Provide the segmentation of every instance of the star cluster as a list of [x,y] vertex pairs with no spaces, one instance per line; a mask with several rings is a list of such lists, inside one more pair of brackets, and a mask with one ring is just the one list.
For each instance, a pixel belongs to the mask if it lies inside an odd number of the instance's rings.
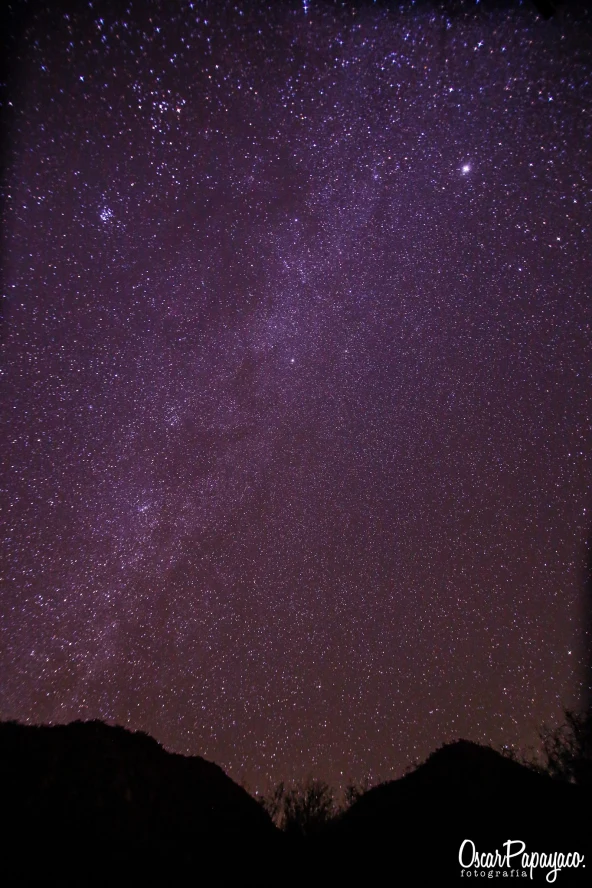
[[338,785],[349,777],[383,780],[451,738],[524,746],[582,692],[583,634],[582,569],[590,506],[590,251],[592,156],[592,19],[582,3],[545,22],[531,4],[457,3],[454,13],[428,3],[131,2],[126,9],[98,0],[65,12],[58,3],[36,6],[14,39],[8,95],[9,155],[5,185],[5,322],[2,404],[6,458],[0,660],[0,716],[34,722],[97,718],[148,731],[172,750],[208,756],[254,788],[312,773]]

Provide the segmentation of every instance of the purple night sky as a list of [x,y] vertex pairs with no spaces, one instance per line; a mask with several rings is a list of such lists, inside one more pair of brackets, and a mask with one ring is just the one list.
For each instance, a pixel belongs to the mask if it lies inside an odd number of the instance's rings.
[[344,2],[97,3],[32,6],[10,46],[8,163],[4,183],[3,285],[6,305],[0,392],[5,460],[2,518],[3,573],[0,606],[0,718],[38,723],[97,718],[149,732],[171,750],[204,755],[253,788],[312,774],[339,786],[346,778],[384,780],[452,738],[526,747],[582,693],[584,652],[583,566],[591,507],[592,15],[575,2],[544,22],[533,4]]

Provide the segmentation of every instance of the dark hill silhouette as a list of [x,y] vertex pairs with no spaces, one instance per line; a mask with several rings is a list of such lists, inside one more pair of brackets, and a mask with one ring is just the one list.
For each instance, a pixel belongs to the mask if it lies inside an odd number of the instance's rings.
[[3,821],[8,824],[3,833],[4,865],[9,857],[17,869],[35,864],[39,870],[79,872],[80,884],[90,884],[92,877],[128,868],[132,871],[176,870],[183,868],[201,872],[215,870],[219,876],[238,868],[245,877],[249,870],[259,870],[281,837],[260,805],[217,766],[199,757],[187,757],[166,752],[152,737],[94,721],[58,726],[26,726],[15,723],[0,724],[0,784]]
[[[201,758],[170,754],[149,736],[96,722],[76,723],[65,726],[30,727],[12,723],[0,724],[0,798],[3,824],[0,875],[4,884],[40,884],[39,876],[59,876],[61,882],[80,884],[153,884],[278,885],[394,884],[457,885],[462,878],[458,855],[462,840],[471,839],[480,852],[501,850],[508,839],[524,840],[529,851],[578,851],[589,855],[592,836],[592,812],[589,790],[555,781],[489,749],[463,740],[440,748],[410,774],[367,791],[345,812],[312,837],[304,839],[279,833],[261,806],[213,764]],[[557,885],[586,884],[592,862],[590,855],[587,869],[563,871],[557,877]],[[537,871],[534,881],[544,885],[545,872]]]
[[[522,840],[529,851],[579,851],[588,854],[592,849],[592,808],[589,794],[580,787],[555,781],[487,747],[461,740],[436,750],[422,765],[398,780],[385,783],[366,792],[328,830],[323,842],[317,842],[319,855],[325,859],[347,859],[350,874],[358,867],[367,874],[369,859],[375,866],[396,864],[398,873],[412,879],[431,878],[434,884],[456,884],[460,879],[459,849],[464,839],[472,840],[479,851],[504,851],[503,843],[510,839]],[[558,884],[589,883],[592,855],[586,869],[563,871],[557,876]],[[545,881],[540,869],[534,881]]]
[[429,798],[432,804],[440,800],[447,805],[453,804],[457,807],[477,802],[491,805],[499,801],[502,806],[507,808],[509,798],[529,804],[536,800],[541,803],[551,798],[554,803],[559,799],[572,798],[574,787],[554,783],[548,776],[540,774],[490,748],[468,741],[461,740],[443,746],[430,755],[426,761],[400,779],[382,784],[363,795],[348,813],[350,817],[359,816],[363,812],[384,806],[386,810],[390,810],[395,800],[397,805],[424,805],[424,799]]

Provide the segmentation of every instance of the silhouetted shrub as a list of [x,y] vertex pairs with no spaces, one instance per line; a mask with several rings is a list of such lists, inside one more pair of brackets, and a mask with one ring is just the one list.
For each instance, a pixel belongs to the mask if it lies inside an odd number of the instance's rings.
[[283,782],[278,784],[269,796],[261,798],[260,802],[277,826],[289,835],[303,837],[319,833],[337,814],[338,810],[331,787],[323,781],[311,779],[287,789]]
[[340,813],[342,813],[347,810],[361,798],[370,788],[370,780],[367,776],[364,780],[358,783],[351,781],[346,785],[343,796],[344,796],[344,803]]
[[543,759],[542,768],[554,778],[589,788],[592,788],[592,713],[580,713],[570,710],[565,710],[565,722],[557,729],[551,730],[545,725],[540,733],[543,750]]
[[258,802],[269,815],[275,825],[281,828],[282,822],[284,798],[286,791],[284,782],[281,780],[268,796],[262,796],[258,797]]

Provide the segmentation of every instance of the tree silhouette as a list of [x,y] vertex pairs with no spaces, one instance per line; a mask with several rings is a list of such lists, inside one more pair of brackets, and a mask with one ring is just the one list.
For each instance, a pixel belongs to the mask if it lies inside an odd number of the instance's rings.
[[258,801],[267,812],[277,827],[283,828],[283,813],[284,799],[286,792],[285,784],[282,780],[272,791],[270,795],[258,797]]
[[279,783],[269,795],[261,798],[260,802],[277,826],[285,832],[293,836],[305,837],[318,833],[338,812],[331,787],[323,781],[309,778],[304,782],[287,789],[283,782]]
[[363,795],[367,792],[370,787],[370,779],[367,775],[362,782],[358,783],[351,781],[346,785],[344,792],[344,811],[348,809]]
[[565,723],[553,731],[544,726],[541,733],[544,758],[543,769],[555,778],[592,789],[592,717],[590,713],[580,713],[570,710],[565,710]]
[[322,780],[309,779],[302,787],[293,788],[287,791],[284,796],[283,814],[284,818],[284,831],[289,834],[305,837],[317,833],[331,820],[335,813],[335,807],[332,789]]

